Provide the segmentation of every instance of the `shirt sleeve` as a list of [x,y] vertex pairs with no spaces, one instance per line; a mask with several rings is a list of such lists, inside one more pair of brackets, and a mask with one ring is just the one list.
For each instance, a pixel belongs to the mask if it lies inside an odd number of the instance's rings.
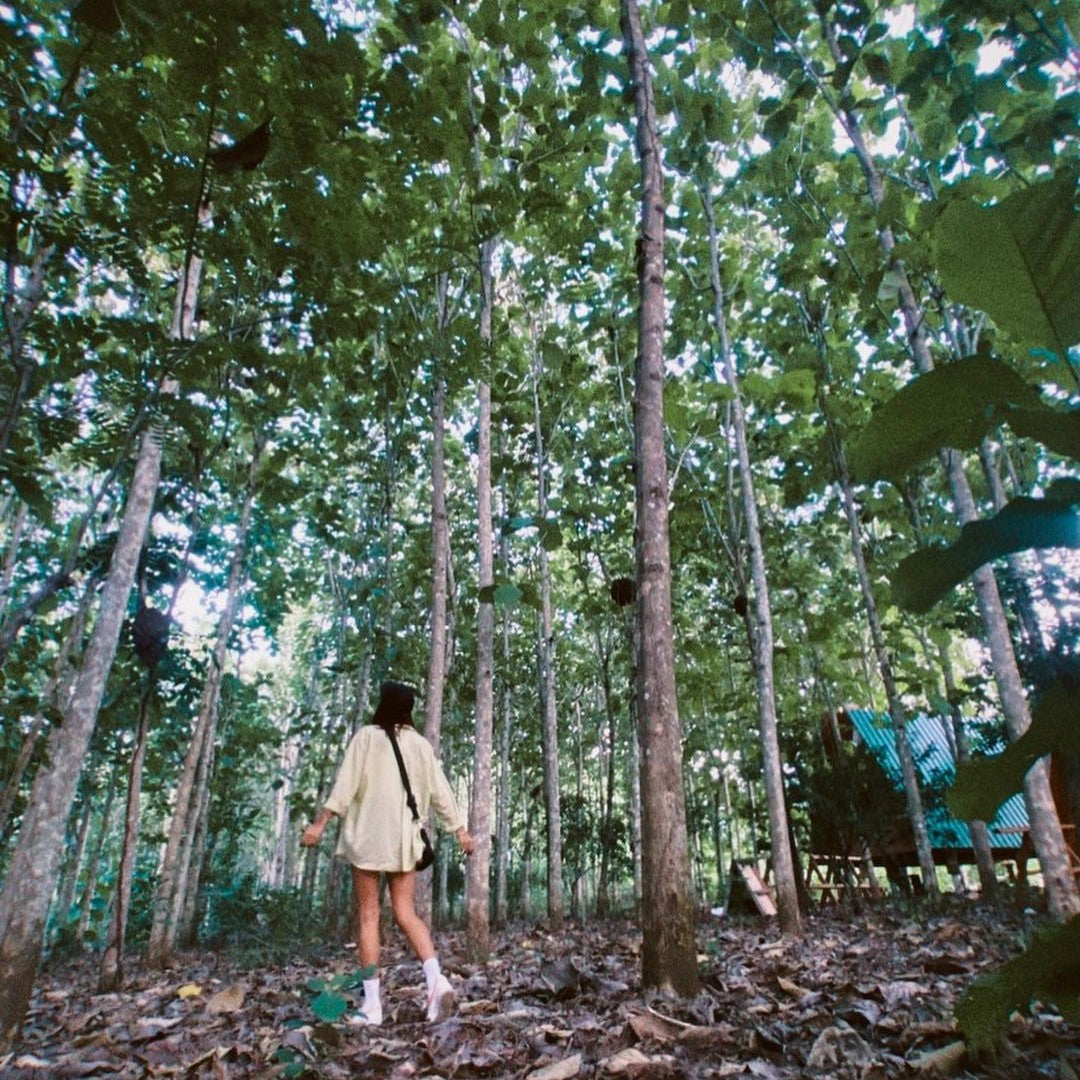
[[430,757],[430,777],[431,805],[439,822],[446,831],[454,832],[467,825],[461,814],[451,787],[438,759],[431,752]]
[[344,816],[359,789],[368,747],[367,728],[365,727],[357,731],[348,745],[332,790],[323,805],[337,816]]

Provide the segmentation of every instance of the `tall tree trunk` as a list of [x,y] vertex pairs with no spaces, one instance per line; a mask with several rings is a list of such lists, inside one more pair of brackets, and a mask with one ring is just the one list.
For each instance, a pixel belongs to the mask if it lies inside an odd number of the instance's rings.
[[732,393],[731,414],[737,456],[739,481],[750,561],[750,577],[753,594],[753,616],[748,606],[746,619],[756,679],[759,733],[770,830],[770,844],[780,926],[784,934],[798,934],[801,928],[798,894],[798,877],[790,844],[779,742],[774,680],[773,631],[767,573],[757,507],[741,391],[727,330],[724,294],[720,271],[719,246],[711,191],[702,185],[700,192],[707,224],[715,324],[726,381]]
[[[80,654],[89,609],[97,592],[98,578],[92,576],[85,586],[77,608],[69,622],[49,681],[42,696],[42,703],[63,715],[68,705],[75,672],[73,665]],[[46,728],[45,713],[39,713],[33,720],[22,741],[12,772],[5,782],[0,802],[0,852],[6,847],[9,834],[8,825],[25,775],[39,738]]]
[[523,769],[522,780],[522,799],[524,803],[525,822],[524,837],[522,847],[520,892],[519,899],[519,916],[524,922],[530,920],[532,913],[532,896],[531,889],[535,809],[537,792],[529,792],[525,779],[525,774]]
[[617,738],[617,726],[611,675],[611,639],[603,641],[598,630],[596,636],[597,655],[600,665],[601,679],[602,711],[601,744],[605,746],[606,782],[604,794],[604,807],[601,828],[601,856],[599,878],[597,890],[597,916],[606,917],[611,911],[611,873],[615,839],[614,812],[615,764]]
[[[555,930],[561,925],[564,913],[562,874],[562,837],[559,772],[558,718],[553,620],[551,596],[551,576],[548,552],[541,534],[538,553],[541,603],[538,657],[539,662],[542,748],[547,838],[547,912],[550,925]],[[547,464],[543,434],[540,401],[540,383],[543,373],[540,351],[533,334],[531,371],[534,413],[534,445],[537,488],[538,519],[542,524],[547,522],[548,509],[547,486]]]
[[[1048,766],[1044,759],[1035,765],[1025,777],[1024,786],[1032,839],[1041,866],[1050,912],[1062,921],[1080,911],[1080,896],[1071,869],[1067,848],[1050,787]],[[986,563],[974,572],[973,583],[1006,725],[1012,739],[1017,740],[1030,726],[1031,718],[995,575]],[[921,374],[934,370],[925,321],[902,260],[894,258],[896,243],[891,227],[884,223],[877,227],[879,243],[897,281],[899,305],[912,356]],[[881,210],[885,192],[883,180],[863,137],[860,118],[854,110],[841,107],[829,95],[829,101],[851,142],[867,183],[870,201],[875,211]],[[946,447],[938,453],[961,525],[977,520],[978,513],[965,470],[961,453]],[[819,11],[825,38],[836,59],[841,57],[833,26],[823,6]]]
[[[478,511],[478,582],[482,598],[478,605],[477,626],[476,687],[473,780],[468,827],[475,841],[475,850],[468,860],[466,872],[466,941],[469,955],[475,959],[486,957],[490,950],[489,877],[491,849],[492,793],[491,765],[493,734],[494,603],[490,595],[494,586],[494,560],[492,503],[491,395],[488,372],[479,388],[477,501]],[[494,291],[493,266],[494,240],[484,240],[480,248],[480,269],[482,300],[480,318],[480,335],[485,347],[487,363],[491,360]]]
[[137,851],[141,789],[152,701],[156,682],[156,666],[146,673],[144,689],[140,699],[139,716],[136,738],[129,769],[123,845],[105,945],[99,970],[99,992],[109,992],[117,989],[122,983],[127,920],[130,907],[131,889]]
[[[903,788],[918,861],[925,891],[933,898],[939,893],[935,863],[924,811],[916,764],[906,726],[907,720],[896,684],[864,552],[861,524],[843,443],[837,430],[824,386],[818,394],[819,404],[826,421],[830,451],[848,525],[851,548],[876,661],[886,696],[896,749],[901,768]],[[825,363],[824,344],[819,337],[818,346],[821,362]]]
[[[1016,553],[1006,556],[1004,576],[1019,626],[1021,636],[1027,648],[1028,657],[1037,661],[1045,658],[1046,648],[1041,622],[1032,594],[1022,556]],[[987,437],[980,442],[979,456],[995,513],[999,512],[1006,506],[1008,499],[1001,477],[998,459]]]
[[82,793],[76,813],[77,825],[74,829],[74,840],[71,851],[61,874],[54,908],[61,926],[70,922],[70,915],[93,819],[94,806],[92,785],[87,780],[94,770],[94,763],[92,758],[87,775],[81,782]]
[[[512,727],[512,680],[505,675],[500,681],[501,697],[496,815],[496,850],[494,918],[496,927],[505,927],[509,917],[508,886],[510,842],[511,768],[510,758]],[[504,673],[511,672],[510,615],[504,611],[501,622],[502,654],[502,668]],[[510,568],[509,538],[504,529],[500,541],[500,559],[504,574],[509,578]],[[505,479],[500,483],[503,521],[509,520],[510,514]]]
[[6,1052],[20,1030],[36,976],[49,902],[55,886],[65,827],[114,657],[160,477],[162,449],[158,435],[151,429],[143,434],[117,540],[102,593],[100,606],[68,709],[50,741],[49,763],[37,775],[0,898],[0,1028],[0,1053]]
[[699,981],[682,772],[682,739],[675,684],[668,521],[668,488],[663,418],[665,286],[664,281],[664,190],[660,146],[648,58],[636,0],[620,0],[621,28],[630,71],[636,115],[636,143],[642,169],[641,229],[638,244],[639,311],[635,385],[636,586],[639,654],[636,691],[642,752],[643,930],[642,971],[644,984],[684,995],[697,993]]
[[[433,379],[431,490],[432,568],[430,630],[430,648],[425,697],[424,733],[438,756],[440,747],[444,689],[448,674],[448,624],[447,617],[448,595],[449,527],[446,493],[445,436],[446,383],[443,376],[440,356],[436,362]],[[439,346],[441,351],[447,316],[446,275],[439,275]],[[432,882],[424,877],[417,890],[418,911],[426,917],[430,912]],[[434,836],[433,821],[429,821],[429,834]]]
[[246,550],[263,442],[261,437],[256,435],[241,515],[232,554],[225,602],[217,625],[215,643],[206,675],[199,710],[177,788],[165,851],[155,893],[147,957],[150,967],[164,968],[170,965],[187,886],[201,786],[209,781],[207,766],[212,753],[222,681],[230,637],[238,608],[244,576]]

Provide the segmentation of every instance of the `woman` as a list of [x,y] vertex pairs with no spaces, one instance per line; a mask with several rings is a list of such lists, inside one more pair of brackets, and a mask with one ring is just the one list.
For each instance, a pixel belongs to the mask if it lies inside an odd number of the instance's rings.
[[[395,920],[421,961],[427,985],[427,1019],[433,1021],[446,1017],[454,1007],[454,990],[440,968],[428,927],[414,909],[415,866],[424,848],[412,816],[389,734],[395,733],[422,822],[431,806],[445,829],[454,832],[464,854],[471,854],[474,846],[448,782],[429,742],[412,726],[413,689],[405,684],[384,681],[372,722],[356,732],[347,749],[332,790],[321,812],[302,834],[302,846],[317,846],[328,821],[335,815],[343,818],[336,854],[350,861],[358,926],[358,954],[360,967],[377,967],[379,958],[379,875],[386,873]],[[363,1004],[351,1022],[377,1026],[383,1017],[378,974],[364,981]]]

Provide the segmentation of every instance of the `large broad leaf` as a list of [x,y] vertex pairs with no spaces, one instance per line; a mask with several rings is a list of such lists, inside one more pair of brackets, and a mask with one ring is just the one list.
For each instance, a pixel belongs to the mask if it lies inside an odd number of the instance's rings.
[[1080,215],[1076,214],[1077,173],[1069,169],[1052,178],[1019,191],[991,207],[983,207],[959,196],[948,205],[935,226],[933,242],[934,260],[949,298],[987,312],[998,326],[1026,344],[1046,346],[1063,358],[1067,347],[1080,341],[1080,305],[1077,301],[1077,284],[1080,280]]
[[950,547],[925,549],[915,552],[900,563],[891,579],[894,599],[903,608],[918,613],[927,611],[979,567],[996,558],[1022,550],[1058,547],[1080,548],[1080,513],[1077,508],[1080,497],[1080,482],[1066,481],[1056,489],[1061,496],[1042,499],[1020,497],[1010,501],[1000,513],[987,520],[972,522],[964,526],[957,542]]
[[961,765],[954,783],[947,794],[948,807],[961,820],[992,821],[1002,803],[1022,788],[1024,777],[1036,761],[1052,752],[1080,753],[1080,687],[1073,681],[1059,679],[1040,695],[1034,706],[1031,727],[1022,737],[994,756],[974,759]]
[[1074,916],[1068,923],[1043,929],[1025,952],[1009,961],[996,972],[978,979],[957,1006],[957,1019],[966,1038],[974,1047],[988,1047],[1007,1031],[1012,1012],[1027,1010],[1034,999],[1054,1003],[1068,1022],[1080,1023],[1080,916]]
[[850,464],[855,480],[899,479],[941,447],[976,448],[983,436],[1015,410],[1023,410],[1025,414],[1049,412],[1041,404],[1038,391],[1005,363],[980,354],[962,359],[915,378],[877,410],[850,451]]

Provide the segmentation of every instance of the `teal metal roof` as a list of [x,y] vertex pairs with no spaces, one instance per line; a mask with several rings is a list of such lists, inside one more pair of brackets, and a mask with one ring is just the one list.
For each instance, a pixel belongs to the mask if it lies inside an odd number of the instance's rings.
[[[949,721],[921,714],[907,720],[907,729],[921,787],[949,786],[955,776],[955,765],[944,725]],[[857,740],[865,744],[898,790],[902,790],[902,775],[890,716],[886,713],[876,714],[870,710],[850,708],[845,711],[851,720]],[[989,826],[991,846],[997,848],[1019,848],[1028,825],[1027,810],[1021,792],[1006,800]],[[955,818],[942,803],[935,803],[926,807],[926,822],[933,848],[970,848],[972,844],[968,824]]]

